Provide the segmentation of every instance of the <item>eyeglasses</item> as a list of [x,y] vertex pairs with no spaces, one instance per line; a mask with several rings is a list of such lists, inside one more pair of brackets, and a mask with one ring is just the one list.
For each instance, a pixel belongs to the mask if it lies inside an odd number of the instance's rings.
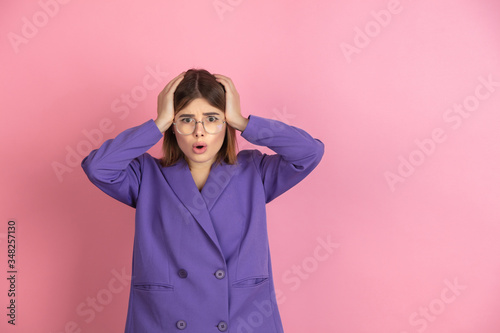
[[185,117],[180,119],[176,122],[173,123],[176,128],[178,133],[182,135],[188,135],[193,134],[195,130],[198,123],[202,123],[205,131],[210,134],[217,134],[223,129],[225,121],[224,121],[216,116],[205,116],[202,121],[197,121],[193,118]]

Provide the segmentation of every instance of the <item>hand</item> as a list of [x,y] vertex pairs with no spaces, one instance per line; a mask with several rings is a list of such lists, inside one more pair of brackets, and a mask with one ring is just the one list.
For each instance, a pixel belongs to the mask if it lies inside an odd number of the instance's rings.
[[157,118],[155,122],[161,132],[163,133],[170,127],[173,122],[175,113],[174,112],[174,105],[173,101],[174,93],[178,85],[184,77],[185,72],[183,72],[170,81],[165,87],[158,95]]
[[232,127],[240,131],[244,131],[247,125],[249,120],[241,115],[240,99],[237,91],[231,79],[225,76],[218,74],[214,74],[217,81],[221,83],[224,87],[226,92],[226,108],[225,112],[226,122]]

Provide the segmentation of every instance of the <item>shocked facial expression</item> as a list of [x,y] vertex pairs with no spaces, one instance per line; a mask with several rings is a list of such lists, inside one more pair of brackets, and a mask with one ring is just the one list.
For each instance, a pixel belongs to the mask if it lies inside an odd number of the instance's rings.
[[[225,118],[224,112],[210,105],[205,99],[198,98],[193,100],[183,109],[176,114],[174,118],[174,132],[179,146],[186,158],[190,168],[197,167],[210,167],[215,160],[217,154],[221,148],[224,141],[226,130],[226,124],[222,123],[218,128],[220,128],[220,132],[213,134],[207,132],[201,121],[205,121],[205,127],[210,128],[209,122],[217,121],[222,122]],[[196,122],[194,130],[191,134],[186,134],[186,129],[193,125]]]

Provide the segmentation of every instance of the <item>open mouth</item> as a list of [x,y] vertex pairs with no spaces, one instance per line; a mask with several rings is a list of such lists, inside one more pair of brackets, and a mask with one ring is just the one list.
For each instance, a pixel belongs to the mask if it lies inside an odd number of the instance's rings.
[[201,154],[205,152],[207,148],[207,147],[206,143],[200,142],[193,144],[193,151],[197,154]]

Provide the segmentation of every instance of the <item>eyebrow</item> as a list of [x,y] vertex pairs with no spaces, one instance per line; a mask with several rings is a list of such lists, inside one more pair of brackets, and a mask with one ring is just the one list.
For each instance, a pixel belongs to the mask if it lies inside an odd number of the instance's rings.
[[[215,115],[220,116],[220,113],[214,112],[210,112],[206,113],[204,113],[202,114],[206,116]],[[183,114],[178,117],[193,117],[196,115],[192,114]]]

